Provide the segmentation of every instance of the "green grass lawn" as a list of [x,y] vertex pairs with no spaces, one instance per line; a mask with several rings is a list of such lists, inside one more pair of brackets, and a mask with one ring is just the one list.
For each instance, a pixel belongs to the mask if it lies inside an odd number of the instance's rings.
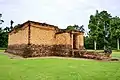
[[[53,58],[49,59],[50,58],[33,59],[10,59],[8,56],[4,55],[2,49],[0,52],[0,80],[120,80],[120,62],[107,62],[91,60],[83,60],[65,59],[58,59]],[[117,57],[116,56],[120,57],[120,52],[115,52],[114,51],[113,56]]]
[[115,58],[119,58],[120,60],[120,52],[113,52],[112,57]]

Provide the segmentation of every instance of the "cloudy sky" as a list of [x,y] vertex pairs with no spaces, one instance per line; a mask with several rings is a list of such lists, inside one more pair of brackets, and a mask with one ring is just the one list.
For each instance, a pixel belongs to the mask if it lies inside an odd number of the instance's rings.
[[110,12],[112,16],[120,16],[120,4],[119,6],[120,0],[0,0],[0,13],[4,14],[3,15],[2,19],[5,21],[3,25],[5,26],[9,26],[10,24],[10,20],[13,20],[15,22],[14,25],[23,23],[24,22],[28,20],[30,20],[42,22],[47,22],[45,23],[56,25],[60,27],[61,28],[66,28],[66,26],[76,24],[80,25],[84,25],[87,32],[88,23],[90,14],[95,14],[96,9],[97,10],[101,11],[103,10],[107,10],[109,14]]

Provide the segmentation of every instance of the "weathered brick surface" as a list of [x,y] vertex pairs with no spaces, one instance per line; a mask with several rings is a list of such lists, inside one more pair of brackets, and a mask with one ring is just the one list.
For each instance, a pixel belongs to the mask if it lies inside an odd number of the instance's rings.
[[13,54],[22,56],[24,52],[24,49],[29,45],[25,44],[19,44],[21,45],[17,44],[13,44],[15,45],[9,45],[6,51],[4,52],[12,53]]
[[99,60],[111,58],[109,57],[103,53],[101,52],[92,52],[83,50],[79,51],[74,51],[74,55],[73,56],[71,51],[72,51],[71,45],[37,45],[33,44],[29,45],[25,44],[19,45],[15,44],[17,45],[9,45],[7,50],[5,51],[10,53],[12,54],[19,55],[26,58],[27,57],[35,57],[50,56],[57,56],[72,57],[70,56],[82,58],[95,59]]
[[33,44],[29,45],[21,44],[23,45],[9,45],[7,50],[5,51],[16,55],[19,55],[25,57],[34,57],[49,56],[70,56],[71,53],[70,52],[71,46],[69,45],[37,45]]
[[84,35],[83,37],[84,33],[79,33],[81,34],[77,36],[79,36],[79,46],[84,47]]
[[56,45],[62,45],[60,44],[65,45],[70,45],[71,44],[70,41],[70,33],[69,33],[65,32],[67,33],[56,34],[55,37]]
[[40,44],[47,45],[51,45],[55,44],[55,39],[54,35],[55,37],[55,32],[56,32],[54,28],[49,27],[45,26],[44,27],[40,25],[31,24],[30,31],[31,29],[30,33],[31,31],[30,36],[30,42],[31,44],[42,45]]
[[27,44],[28,42],[28,25],[26,25],[20,29],[17,30],[12,32],[13,33],[9,33],[8,44],[8,45],[21,44]]
[[78,57],[83,58],[92,59],[101,60],[111,58],[107,56],[106,57],[105,53],[101,52],[87,51],[83,50],[79,51],[75,51],[74,53],[74,57]]
[[69,45],[54,45],[53,50],[54,53],[55,51],[54,55],[57,56],[72,56],[71,50],[73,49],[71,47],[73,46]]

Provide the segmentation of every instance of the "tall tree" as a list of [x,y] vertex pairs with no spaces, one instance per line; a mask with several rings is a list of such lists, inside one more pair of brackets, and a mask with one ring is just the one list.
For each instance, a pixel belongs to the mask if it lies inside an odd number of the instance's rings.
[[100,25],[101,31],[102,31],[104,36],[103,35],[104,41],[104,49],[107,49],[110,45],[110,36],[111,34],[110,29],[111,25],[110,27],[110,21],[112,16],[106,11],[101,11],[99,14],[99,18],[101,26]]
[[90,38],[91,36],[94,41],[94,48],[96,51],[96,44],[97,40],[101,40],[101,37],[103,39],[104,43],[104,49],[108,46],[109,42],[108,43],[110,32],[109,31],[110,27],[110,23],[111,15],[106,12],[108,11],[104,11],[98,12],[96,9],[96,14],[95,15],[91,15],[90,18],[88,28],[90,29],[89,34]]
[[111,20],[111,37],[116,38],[117,42],[117,50],[119,50],[119,45],[120,33],[120,18],[116,16],[117,17],[113,17]]
[[88,33],[90,37],[94,40],[94,50],[96,50],[96,46],[97,42],[96,44],[98,36],[98,32],[99,18],[99,14],[97,10],[95,15],[91,15],[90,18],[88,28],[90,29],[89,33]]

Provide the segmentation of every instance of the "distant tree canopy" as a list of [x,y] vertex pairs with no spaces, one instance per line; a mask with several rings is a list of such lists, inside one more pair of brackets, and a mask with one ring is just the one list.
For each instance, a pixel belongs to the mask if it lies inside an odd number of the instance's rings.
[[[10,28],[9,27],[5,27],[3,30],[1,26],[0,28],[0,47],[2,48],[6,48],[8,43],[8,33],[10,30]],[[4,21],[1,19],[2,15],[1,13],[0,16],[0,27]]]
[[82,26],[74,25],[73,26],[69,25],[69,27],[68,25],[66,29],[69,30],[77,30],[83,32],[85,31],[83,24]]

